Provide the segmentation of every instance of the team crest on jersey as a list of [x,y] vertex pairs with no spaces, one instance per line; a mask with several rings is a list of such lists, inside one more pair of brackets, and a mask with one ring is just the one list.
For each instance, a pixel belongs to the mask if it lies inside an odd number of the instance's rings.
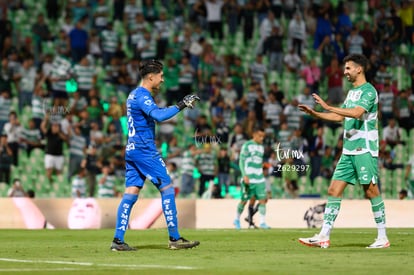
[[131,95],[130,93],[127,99],[132,100],[136,99],[135,98],[134,94],[131,93]]

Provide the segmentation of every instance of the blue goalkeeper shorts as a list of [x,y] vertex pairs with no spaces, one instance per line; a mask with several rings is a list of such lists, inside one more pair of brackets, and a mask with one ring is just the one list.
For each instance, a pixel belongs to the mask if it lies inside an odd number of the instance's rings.
[[126,187],[136,186],[142,188],[146,179],[150,180],[158,189],[160,189],[170,184],[171,180],[165,163],[158,152],[149,157],[147,154],[135,150],[127,152],[126,165],[125,183]]

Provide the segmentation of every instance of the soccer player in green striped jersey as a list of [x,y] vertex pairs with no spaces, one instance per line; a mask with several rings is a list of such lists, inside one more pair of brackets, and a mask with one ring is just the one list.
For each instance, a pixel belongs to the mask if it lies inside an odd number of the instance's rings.
[[263,161],[264,149],[263,142],[265,135],[264,129],[260,128],[255,128],[253,132],[252,139],[244,143],[241,148],[239,161],[239,165],[242,176],[242,197],[237,207],[236,219],[234,221],[235,228],[240,230],[240,217],[247,202],[248,201],[253,198],[259,201],[259,205],[258,209],[260,216],[260,228],[266,229],[270,228],[265,221],[267,195],[266,190],[266,182],[263,173]]
[[371,205],[378,231],[378,236],[374,243],[366,248],[386,248],[390,246],[386,233],[385,222],[385,212],[384,203],[378,187],[378,153],[379,149],[378,142],[378,97],[376,89],[366,80],[365,73],[368,61],[364,55],[358,54],[350,54],[344,58],[344,75],[353,86],[349,91],[344,103],[341,107],[332,107],[316,94],[312,94],[316,102],[326,111],[318,112],[305,105],[298,105],[300,110],[316,118],[329,121],[343,122],[344,133],[343,140],[343,149],[341,157],[337,164],[328,192],[328,201],[326,205],[323,224],[320,233],[310,238],[300,238],[299,241],[304,245],[328,248],[330,244],[330,233],[341,206],[341,198],[344,190],[348,184],[354,185],[359,182],[363,187],[366,198],[370,199]]

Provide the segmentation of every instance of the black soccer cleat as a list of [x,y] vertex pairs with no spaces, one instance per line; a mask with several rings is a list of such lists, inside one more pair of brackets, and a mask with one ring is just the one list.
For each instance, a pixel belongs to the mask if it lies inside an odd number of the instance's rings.
[[191,241],[187,240],[182,237],[180,237],[180,238],[176,240],[177,239],[170,238],[168,248],[174,250],[183,249],[187,249],[195,247],[199,245],[201,243],[198,241]]
[[249,229],[253,228],[254,229],[258,229],[258,228],[252,220],[251,222],[247,216],[244,220],[248,223],[249,223]]
[[113,251],[136,251],[137,249],[133,247],[130,247],[127,243],[123,242],[120,240],[116,238],[115,237],[111,245],[110,249]]

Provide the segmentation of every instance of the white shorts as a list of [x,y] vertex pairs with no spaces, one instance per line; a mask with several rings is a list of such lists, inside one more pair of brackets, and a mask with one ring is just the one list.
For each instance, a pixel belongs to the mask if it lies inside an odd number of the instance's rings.
[[45,157],[45,168],[48,169],[53,169],[61,171],[63,170],[64,160],[64,156],[58,156],[46,154]]

